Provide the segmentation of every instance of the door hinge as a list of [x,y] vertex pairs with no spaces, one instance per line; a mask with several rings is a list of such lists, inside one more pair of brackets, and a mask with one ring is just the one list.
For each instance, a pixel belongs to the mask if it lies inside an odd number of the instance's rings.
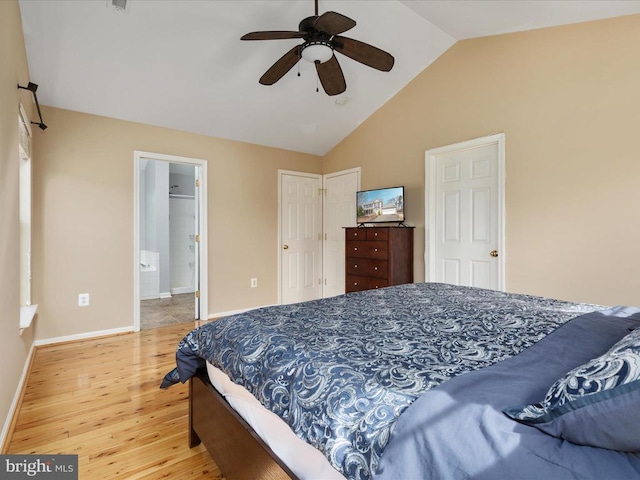
[[318,278],[318,285],[322,285],[322,282],[320,278]]
[[195,187],[200,187],[200,181],[201,180],[197,179],[195,181]]
[[323,193],[326,194],[327,190],[326,188],[318,188],[318,195],[322,195]]
[[327,284],[327,280],[325,277],[324,282],[325,287]]
[[200,298],[200,292],[198,289],[195,293],[195,297],[198,298]]
[[195,242],[198,243],[200,242],[200,236],[201,235],[197,234],[195,236]]

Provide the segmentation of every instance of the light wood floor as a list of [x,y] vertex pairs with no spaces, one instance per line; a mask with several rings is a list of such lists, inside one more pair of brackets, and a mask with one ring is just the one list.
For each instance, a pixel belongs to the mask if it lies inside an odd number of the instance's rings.
[[79,458],[79,479],[222,479],[220,471],[202,445],[191,450],[188,446],[188,386],[179,384],[160,391],[159,385],[164,375],[175,366],[175,350],[180,339],[194,327],[193,323],[184,323],[134,333],[37,348],[14,432],[6,454],[77,454]]

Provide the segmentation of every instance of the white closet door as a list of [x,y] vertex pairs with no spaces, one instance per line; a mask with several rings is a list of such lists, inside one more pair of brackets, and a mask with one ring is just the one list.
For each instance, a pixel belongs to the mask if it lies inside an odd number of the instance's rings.
[[345,293],[345,227],[351,227],[356,226],[356,193],[360,187],[360,169],[353,169],[324,175],[324,263],[324,286],[323,297],[335,296]]

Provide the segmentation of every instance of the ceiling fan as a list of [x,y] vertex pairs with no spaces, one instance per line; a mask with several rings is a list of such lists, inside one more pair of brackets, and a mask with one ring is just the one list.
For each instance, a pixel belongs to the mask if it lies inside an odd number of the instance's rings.
[[298,31],[262,31],[247,33],[240,40],[263,40],[292,39],[299,38],[305,40],[302,44],[294,47],[286,53],[269,68],[262,76],[258,82],[264,85],[272,85],[282,78],[302,58],[315,64],[317,73],[324,90],[330,96],[341,94],[346,90],[346,84],[343,73],[334,52],[338,52],[358,62],[381,71],[390,71],[394,63],[394,57],[385,51],[360,41],[345,37],[339,35],[357,25],[355,21],[339,13],[331,11],[318,15],[318,0],[315,0],[315,15],[305,18],[299,23]]

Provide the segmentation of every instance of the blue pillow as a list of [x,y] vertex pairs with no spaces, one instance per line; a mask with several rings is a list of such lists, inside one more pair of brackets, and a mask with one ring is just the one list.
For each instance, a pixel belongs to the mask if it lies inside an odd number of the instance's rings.
[[508,416],[524,424],[533,426],[548,434],[577,444],[628,452],[640,452],[640,329],[636,329],[619,341],[606,353],[570,371],[553,384],[542,402],[524,406],[506,408],[503,412]]

